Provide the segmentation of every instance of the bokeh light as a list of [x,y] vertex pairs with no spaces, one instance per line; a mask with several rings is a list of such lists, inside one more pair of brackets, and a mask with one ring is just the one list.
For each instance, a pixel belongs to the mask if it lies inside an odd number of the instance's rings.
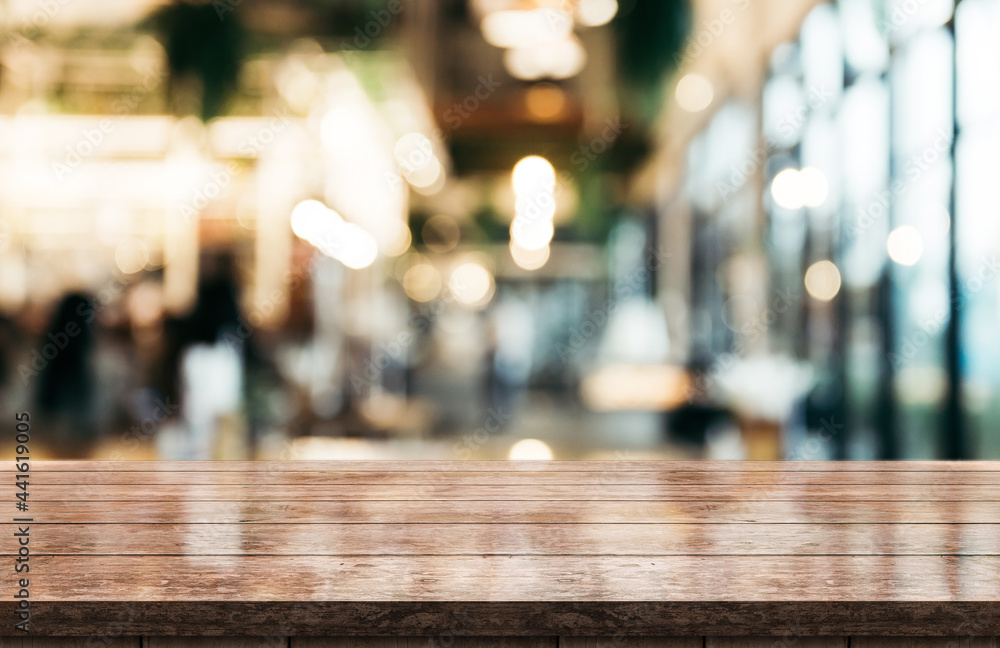
[[898,264],[906,266],[913,266],[919,261],[923,253],[924,247],[923,240],[918,230],[911,225],[903,225],[891,231],[887,239],[887,251],[890,258]]
[[521,268],[527,270],[536,270],[544,266],[548,262],[551,251],[550,245],[546,245],[538,249],[532,250],[525,249],[518,244],[516,240],[511,240],[509,247],[511,256],[516,265]]
[[681,78],[675,89],[675,97],[679,106],[689,112],[699,112],[707,108],[712,102],[714,98],[714,89],[710,81],[700,74],[690,73]]
[[472,307],[483,307],[491,300],[495,290],[494,278],[491,272],[477,262],[466,262],[456,268],[451,274],[448,285],[452,295],[461,304]]
[[515,193],[521,196],[532,196],[543,190],[550,192],[554,191],[556,178],[555,169],[548,160],[541,156],[533,155],[521,159],[514,167],[512,173],[512,182]]
[[412,300],[420,302],[430,302],[439,295],[442,285],[440,274],[434,266],[425,262],[419,262],[410,266],[406,271],[403,277],[402,284],[405,292]]
[[799,170],[788,168],[777,173],[771,182],[771,193],[774,200],[778,205],[787,209],[799,209],[805,205],[806,197],[806,188]]
[[536,439],[522,439],[514,444],[511,448],[508,456],[509,460],[518,461],[530,460],[535,461],[547,461],[553,459],[553,453],[550,447],[545,443]]
[[819,301],[827,302],[833,299],[839,292],[841,285],[841,275],[835,264],[828,260],[822,260],[813,264],[807,269],[804,280],[805,287],[810,296]]
[[617,13],[618,9],[618,4],[617,0],[579,0],[577,5],[576,16],[577,21],[583,26],[594,27],[606,24],[612,20]]
[[552,241],[554,234],[554,224],[548,219],[532,220],[518,215],[510,225],[511,239],[524,249],[529,251],[538,250],[546,246]]
[[825,175],[818,169],[811,167],[805,167],[799,173],[798,180],[802,186],[802,191],[803,205],[811,207],[818,207],[824,203],[829,193],[829,186]]
[[549,121],[557,118],[564,112],[566,104],[566,94],[559,86],[549,82],[540,82],[531,86],[525,93],[525,104],[529,114],[535,119],[541,121]]
[[139,239],[134,237],[125,237],[118,243],[115,253],[115,262],[120,271],[126,274],[134,274],[144,269],[149,261],[149,251],[146,243]]

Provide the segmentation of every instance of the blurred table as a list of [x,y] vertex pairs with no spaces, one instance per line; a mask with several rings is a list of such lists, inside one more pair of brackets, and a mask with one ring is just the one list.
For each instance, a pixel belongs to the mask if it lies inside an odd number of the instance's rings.
[[[131,648],[204,644],[208,639],[171,640],[166,635],[214,635],[211,646],[395,646],[406,642],[436,645],[594,648],[605,645],[772,648],[776,642],[846,646],[916,646],[899,637],[920,636],[919,645],[954,645],[933,637],[962,637],[961,648],[996,646],[1000,628],[1000,462],[228,462],[35,462],[31,464],[30,509],[30,525],[30,638],[15,630],[17,524],[6,523],[3,623],[4,646],[83,645],[86,636]],[[11,461],[4,476],[14,491]],[[59,643],[52,635],[78,636]]]

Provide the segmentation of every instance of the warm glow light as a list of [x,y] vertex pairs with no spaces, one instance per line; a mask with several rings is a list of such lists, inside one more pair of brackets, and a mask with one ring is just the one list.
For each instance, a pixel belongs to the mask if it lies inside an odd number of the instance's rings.
[[567,14],[557,9],[549,8],[540,8],[532,10],[509,10],[492,12],[483,19],[481,26],[484,39],[493,46],[505,48],[522,48],[538,46],[563,40],[570,36],[572,29],[572,22]]
[[394,148],[394,155],[397,162],[405,171],[415,171],[424,168],[435,157],[432,144],[427,137],[419,133],[410,133],[401,137],[397,142]]
[[443,183],[444,171],[439,159],[434,155],[432,142],[425,136],[419,133],[410,133],[401,137],[397,142],[394,148],[394,156],[409,184],[422,193],[435,193]]
[[550,256],[550,246],[546,245],[539,249],[535,250],[526,250],[516,243],[513,239],[510,243],[510,250],[511,256],[516,265],[525,270],[536,270],[544,266],[547,262]]
[[322,120],[320,129],[322,142],[329,151],[337,153],[350,153],[355,151],[361,146],[365,144],[365,129],[358,127],[359,122],[365,123],[367,115],[355,106],[338,106],[325,114]]
[[137,238],[127,237],[121,240],[116,247],[115,258],[116,264],[120,271],[126,274],[133,274],[145,268],[149,260],[149,252],[145,243]]
[[525,95],[525,105],[530,115],[540,121],[547,121],[552,120],[560,116],[564,110],[566,103],[566,95],[560,87],[554,84],[546,82],[541,82],[534,85],[528,89]]
[[408,268],[403,277],[402,284],[405,292],[412,300],[420,302],[429,302],[439,295],[441,288],[441,277],[435,267],[428,263],[421,262],[415,264]]
[[410,248],[412,241],[412,236],[409,228],[406,222],[402,221],[397,221],[390,236],[391,236],[384,246],[383,251],[385,255],[392,257],[400,256]]
[[918,262],[922,255],[924,246],[921,235],[917,229],[908,225],[903,225],[891,231],[887,240],[887,251],[890,258],[899,265],[912,266]]
[[290,217],[292,232],[300,238],[309,241],[316,239],[323,231],[325,222],[330,219],[332,211],[320,202],[312,199],[300,202],[293,209]]
[[436,184],[443,174],[443,168],[439,161],[436,157],[430,157],[421,168],[412,170],[404,170],[403,174],[406,179],[413,187],[424,189],[431,187]]
[[519,196],[515,203],[515,212],[517,216],[533,221],[546,219],[552,220],[556,212],[556,202],[552,193],[542,190],[535,195],[531,196]]
[[305,112],[313,105],[319,96],[322,87],[315,74],[301,64],[292,66],[282,72],[277,79],[279,92],[289,105],[296,111]]
[[560,41],[532,46],[514,47],[506,50],[503,59],[505,68],[510,75],[516,78],[526,80],[534,80],[543,78],[564,79],[575,76],[581,72],[587,61],[586,51],[578,40],[572,37]]
[[698,112],[707,108],[712,102],[714,98],[714,90],[710,81],[702,75],[694,73],[689,73],[680,79],[675,90],[675,97],[679,106],[689,112]]
[[838,293],[841,286],[841,275],[835,264],[828,260],[822,260],[811,265],[806,271],[804,282],[807,292],[814,298],[820,301],[827,302],[833,299]]
[[548,245],[554,236],[554,226],[551,220],[546,219],[532,220],[519,216],[512,221],[510,230],[512,241],[516,242],[521,248],[531,251],[538,250]]
[[338,247],[338,254],[334,256],[346,266],[353,269],[361,269],[369,266],[377,259],[378,250],[377,243],[373,236],[358,225],[351,223],[345,223],[340,231],[341,243]]
[[432,184],[425,186],[411,185],[416,193],[427,196],[435,195],[441,191],[445,186],[447,175],[442,170]]
[[772,181],[771,188],[772,196],[777,204],[788,209],[800,209],[806,202],[806,187],[799,170],[788,168],[778,173]]
[[12,227],[3,220],[0,220],[0,251],[4,251],[10,247],[12,239]]
[[292,210],[291,219],[292,231],[299,237],[309,242],[327,256],[338,260],[351,269],[360,269],[370,266],[378,256],[378,244],[371,234],[356,224],[345,222],[339,214],[317,200],[306,200],[301,202]]
[[553,454],[548,445],[541,441],[536,439],[522,439],[514,444],[511,448],[508,455],[510,460],[518,461],[529,460],[548,461],[553,459]]
[[517,79],[528,80],[536,80],[545,76],[545,70],[541,64],[536,59],[533,48],[523,47],[507,49],[504,53],[503,58],[504,69],[512,76]]
[[444,170],[440,161],[433,152],[433,145],[427,137],[419,133],[410,133],[401,137],[397,142],[394,148],[394,155],[397,162],[402,169],[405,179],[420,193],[429,195],[435,193],[444,185]]
[[576,17],[578,22],[582,25],[592,27],[603,25],[611,21],[617,13],[618,9],[618,4],[616,0],[579,0],[577,7]]
[[802,185],[803,199],[804,205],[811,207],[817,207],[823,204],[827,197],[829,190],[827,179],[821,171],[815,168],[809,167],[805,167],[799,173],[799,181]]
[[521,159],[514,167],[512,173],[512,183],[515,193],[519,196],[534,196],[540,191],[554,192],[556,177],[555,169],[550,162],[541,156],[533,155]]
[[607,365],[588,372],[583,378],[580,385],[581,400],[586,407],[594,411],[665,411],[673,409],[685,402],[689,395],[690,378],[684,369],[668,365]]
[[495,290],[494,280],[492,274],[480,264],[473,262],[468,262],[459,266],[453,271],[449,280],[449,288],[452,294],[459,303],[474,307],[482,307],[491,300]]
[[127,308],[132,322],[138,326],[143,327],[155,325],[163,317],[162,289],[158,284],[151,282],[144,282],[137,285],[127,297]]

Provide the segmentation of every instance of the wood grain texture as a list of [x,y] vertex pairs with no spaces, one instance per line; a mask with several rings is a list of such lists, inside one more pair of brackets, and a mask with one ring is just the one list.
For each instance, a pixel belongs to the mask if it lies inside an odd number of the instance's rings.
[[404,485],[380,485],[310,484],[291,487],[232,484],[182,485],[178,484],[130,485],[32,485],[31,496],[36,501],[157,501],[161,500],[202,501],[224,500],[241,501],[351,501],[374,500],[410,501],[429,500],[532,501],[717,501],[914,501],[933,502],[1000,501],[1000,485],[776,485],[772,486],[696,485],[627,485],[592,483],[588,484],[459,485],[451,484]]
[[38,555],[32,559],[32,597],[40,603],[55,601],[102,601],[112,603],[153,600],[248,601],[327,601],[350,602],[420,601],[528,602],[569,601],[791,601],[843,601],[870,604],[880,601],[976,601],[1000,605],[1000,557],[898,556],[451,556],[101,556],[86,560],[75,557]]
[[996,636],[999,606],[992,602],[882,602],[875,606],[860,603],[775,601],[675,602],[630,601],[606,602],[550,601],[540,604],[525,602],[385,602],[369,603],[262,601],[251,602],[231,601],[223,605],[208,605],[203,601],[146,601],[141,604],[121,605],[84,601],[67,604],[38,603],[31,631],[37,635],[79,635],[110,618],[129,619],[130,627],[138,634],[214,635],[285,632],[296,635],[335,636],[443,635],[453,627],[457,616],[471,619],[465,627],[467,636],[548,636],[552,631],[571,636],[605,636],[611,634],[634,636],[812,636],[862,632],[868,635],[952,636],[956,627],[971,636]]
[[630,636],[623,634],[613,636],[597,637],[559,637],[559,648],[703,648],[703,637],[656,637]]
[[934,506],[922,501],[836,502],[805,500],[796,501],[588,501],[584,507],[568,507],[562,501],[471,501],[467,500],[361,501],[240,501],[228,500],[172,501],[32,502],[38,519],[53,524],[387,524],[550,524],[798,524],[803,522],[829,524],[984,524],[1000,522],[1000,501],[951,502],[948,506]]
[[[688,471],[709,473],[800,472],[868,472],[885,473],[917,471],[955,473],[1000,471],[1000,461],[865,461],[843,462],[812,461],[533,461],[306,461],[78,461],[45,460],[32,462],[33,470],[60,472],[100,471],[166,472],[200,472],[275,473],[309,471],[330,472],[339,470],[383,473],[404,471],[437,472],[467,471],[492,473],[505,472],[633,472]],[[11,472],[10,464],[5,464],[3,470]]]
[[469,486],[526,485],[588,485],[596,483],[610,485],[727,485],[731,486],[832,485],[1000,485],[1000,471],[933,472],[927,471],[861,472],[836,472],[806,471],[792,472],[758,471],[754,472],[661,470],[657,471],[514,471],[492,472],[459,470],[451,471],[415,471],[381,472],[338,469],[338,464],[332,464],[329,470],[275,471],[191,471],[179,472],[103,470],[73,471],[38,471],[33,482],[38,485],[105,485],[114,484],[137,485],[211,485],[234,484],[262,486],[347,485],[392,485],[423,486],[432,484]]
[[439,636],[419,637],[292,637],[290,648],[558,648],[558,637],[472,637],[462,635],[461,624]]
[[882,637],[860,636],[851,638],[851,648],[998,648],[998,637]]
[[[242,642],[204,648],[270,648],[258,642],[292,637],[296,648],[321,648],[300,637],[319,636],[341,648],[413,648],[445,636],[461,648],[615,648],[615,637],[646,637],[632,648],[699,648],[684,642],[709,636],[718,648],[775,648],[774,638],[797,638],[802,648],[843,648],[848,636],[994,637],[1000,635],[1000,462],[724,463],[644,462],[32,462],[30,487],[32,634],[84,635],[114,626],[118,635],[149,636],[147,648],[181,648],[172,635],[239,635]],[[0,551],[10,563],[17,548],[7,521]],[[722,644],[737,636],[772,638],[767,645]],[[0,614],[12,618],[14,600],[0,598]],[[541,637],[541,645],[507,640],[517,637]],[[0,634],[13,634],[13,623],[0,625]],[[987,643],[955,648],[996,648]]]
[[790,634],[780,637],[750,637],[746,636],[732,637],[705,637],[705,648],[793,648],[843,648],[848,648],[848,637],[807,637]]
[[230,636],[220,637],[216,636],[206,637],[151,636],[143,638],[143,648],[289,648],[289,637],[276,635],[262,637]]
[[96,635],[86,636],[66,636],[62,637],[25,635],[27,636],[0,636],[0,648],[141,648],[141,637],[105,636]]
[[[35,525],[39,532],[33,550],[46,555],[69,556],[167,555],[212,556],[572,556],[714,556],[718,555],[799,556],[847,555],[860,556],[926,555],[931,556],[1000,556],[1000,524],[963,524],[957,534],[952,525],[878,524],[829,525],[824,523],[775,525],[633,524],[624,529],[619,524],[537,524],[284,524],[278,532],[270,524],[157,524],[153,533],[136,533],[136,524],[109,524]],[[17,531],[15,524],[3,524],[0,528],[7,537]],[[5,555],[16,555],[12,546]]]

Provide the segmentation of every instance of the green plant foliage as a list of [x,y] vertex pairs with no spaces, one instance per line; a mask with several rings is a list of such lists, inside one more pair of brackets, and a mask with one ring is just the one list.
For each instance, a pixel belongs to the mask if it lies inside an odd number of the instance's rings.
[[236,89],[242,58],[242,47],[245,33],[238,18],[238,4],[197,3],[180,1],[158,9],[151,17],[151,23],[159,34],[166,52],[170,75],[171,91],[175,91],[178,80],[185,77],[193,77],[201,81],[201,118],[206,121],[223,113],[227,102]]

